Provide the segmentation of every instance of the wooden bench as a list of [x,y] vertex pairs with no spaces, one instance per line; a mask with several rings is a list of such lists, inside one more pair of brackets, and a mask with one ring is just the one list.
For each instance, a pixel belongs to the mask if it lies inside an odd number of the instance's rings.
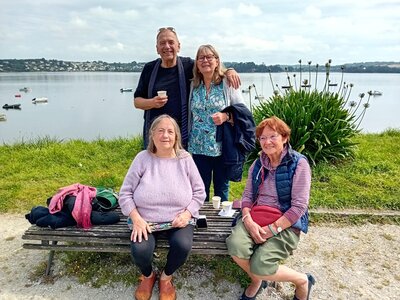
[[[130,231],[127,224],[127,218],[121,214],[121,220],[117,224],[109,225],[98,225],[94,226],[88,230],[81,229],[76,227],[69,227],[54,229],[34,225],[27,229],[21,238],[24,239],[23,248],[27,249],[46,250],[50,250],[46,270],[46,275],[50,275],[50,272],[55,251],[76,251],[99,252],[130,252]],[[219,210],[213,208],[210,203],[206,203],[200,211],[200,215],[206,215],[208,227],[203,229],[195,229],[193,247],[191,253],[196,254],[228,255],[225,240],[231,231],[232,217],[224,217],[218,216]],[[166,240],[160,240],[157,244],[157,248],[167,248],[168,244]]]

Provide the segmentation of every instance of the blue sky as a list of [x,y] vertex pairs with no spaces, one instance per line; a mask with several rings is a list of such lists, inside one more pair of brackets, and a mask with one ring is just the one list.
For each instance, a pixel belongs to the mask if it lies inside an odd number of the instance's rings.
[[176,28],[181,44],[181,55],[194,57],[199,44],[212,44],[217,48],[223,61],[238,61],[270,64],[296,64],[299,59],[321,64],[332,58],[333,65],[351,62],[382,61],[400,61],[400,0],[341,0],[307,1],[289,0],[257,1],[247,0],[213,1],[209,0],[191,1],[162,1],[148,0],[144,1],[120,0],[111,1],[91,0],[0,0],[0,59],[13,58],[40,58],[76,61],[88,61],[99,60],[110,62],[148,61],[157,57],[155,49],[155,36],[158,28],[168,26]]

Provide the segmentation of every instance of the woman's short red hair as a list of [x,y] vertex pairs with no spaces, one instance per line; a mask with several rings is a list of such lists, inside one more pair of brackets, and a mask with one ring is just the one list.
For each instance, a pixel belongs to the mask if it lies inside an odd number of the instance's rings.
[[256,138],[258,139],[261,135],[265,127],[268,127],[282,135],[282,137],[287,138],[287,142],[289,142],[290,138],[291,130],[289,126],[282,120],[276,116],[272,116],[260,122],[256,128]]

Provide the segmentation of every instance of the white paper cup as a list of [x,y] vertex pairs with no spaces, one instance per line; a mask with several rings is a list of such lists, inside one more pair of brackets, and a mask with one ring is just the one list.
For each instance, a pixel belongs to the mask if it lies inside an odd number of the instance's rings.
[[232,202],[226,201],[225,201],[221,203],[222,208],[224,212],[225,213],[229,213],[231,210],[232,206]]
[[166,96],[167,94],[167,92],[165,91],[157,91],[158,96]]
[[219,209],[220,207],[221,201],[221,197],[217,196],[213,196],[212,199],[213,208],[215,209]]

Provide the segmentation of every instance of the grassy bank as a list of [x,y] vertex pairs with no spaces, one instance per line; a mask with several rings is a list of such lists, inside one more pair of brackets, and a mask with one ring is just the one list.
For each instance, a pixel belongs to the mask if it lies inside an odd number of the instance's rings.
[[[131,139],[99,140],[91,142],[79,141],[62,142],[52,139],[43,138],[34,142],[0,146],[0,212],[13,212],[20,213],[28,211],[35,205],[45,205],[46,199],[54,194],[60,188],[77,182],[94,186],[107,186],[119,190],[120,186],[132,160],[141,147],[140,138]],[[311,208],[345,208],[400,209],[400,157],[398,147],[400,143],[400,131],[389,130],[381,134],[369,134],[356,136],[355,140],[358,144],[355,161],[346,161],[336,165],[319,165],[313,169],[313,178],[310,204]],[[239,183],[231,183],[230,199],[240,198],[245,183],[244,179]]]

